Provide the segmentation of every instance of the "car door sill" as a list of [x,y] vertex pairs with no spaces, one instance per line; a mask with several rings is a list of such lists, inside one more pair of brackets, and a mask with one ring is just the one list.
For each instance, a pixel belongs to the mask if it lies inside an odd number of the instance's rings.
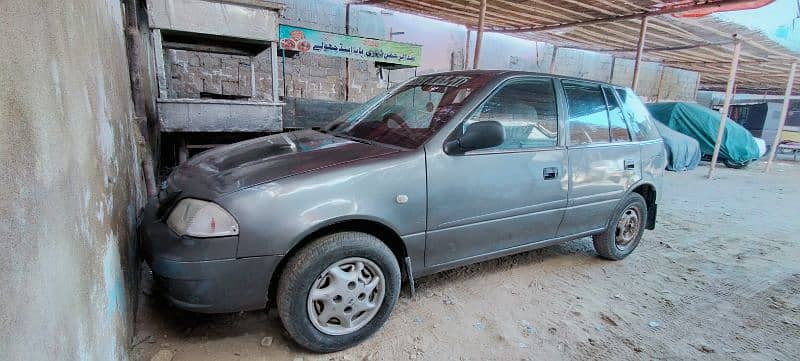
[[431,266],[414,273],[414,277],[419,277],[470,264],[514,254],[520,253],[553,245],[574,239],[589,236],[603,232],[605,228],[603,227],[588,231],[566,236],[520,245],[457,260]]

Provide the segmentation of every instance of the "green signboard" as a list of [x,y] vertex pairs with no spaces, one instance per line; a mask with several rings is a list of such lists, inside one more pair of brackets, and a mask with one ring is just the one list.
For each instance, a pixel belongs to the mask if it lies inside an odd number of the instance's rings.
[[279,26],[280,49],[318,54],[402,65],[412,67],[420,67],[421,57],[421,46],[419,45],[359,37],[319,31],[305,28],[283,25]]

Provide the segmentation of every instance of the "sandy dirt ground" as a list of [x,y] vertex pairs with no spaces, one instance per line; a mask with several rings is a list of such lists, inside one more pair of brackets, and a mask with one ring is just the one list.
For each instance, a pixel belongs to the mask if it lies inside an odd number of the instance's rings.
[[404,291],[387,325],[369,340],[347,351],[324,355],[302,351],[285,334],[275,311],[217,315],[197,315],[176,310],[153,296],[142,295],[132,353],[135,361],[158,360],[427,360],[623,360],[657,359],[684,360],[798,360],[800,353],[800,162],[778,162],[770,175],[763,174],[764,163],[753,164],[743,171],[720,167],[715,181],[706,180],[707,165],[686,173],[667,173],[656,231],[647,231],[639,248],[624,261],[612,262],[597,258],[589,238],[485,262],[418,279],[417,297],[413,299]]

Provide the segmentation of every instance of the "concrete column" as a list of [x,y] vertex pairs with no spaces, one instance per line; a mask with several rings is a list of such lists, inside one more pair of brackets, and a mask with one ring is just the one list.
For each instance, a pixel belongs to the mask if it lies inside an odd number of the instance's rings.
[[271,42],[270,47],[272,82],[272,102],[277,103],[280,101],[279,96],[278,67],[277,54],[278,42]]
[[769,153],[768,160],[765,172],[769,172],[771,168],[777,148],[780,142],[782,133],[788,113],[789,106],[794,80],[796,74],[797,62],[794,62],[791,66],[785,92],[777,133]]
[[153,29],[151,33],[153,44],[155,61],[156,71],[156,76],[159,93],[157,98],[164,99],[168,98],[168,91],[165,68],[164,48],[163,47],[161,29]]
[[721,112],[719,127],[711,162],[708,175],[708,179],[712,179],[718,158],[721,144],[723,140],[727,116],[733,96],[735,82],[741,48],[741,42],[737,40],[734,50],[726,91],[726,93]]

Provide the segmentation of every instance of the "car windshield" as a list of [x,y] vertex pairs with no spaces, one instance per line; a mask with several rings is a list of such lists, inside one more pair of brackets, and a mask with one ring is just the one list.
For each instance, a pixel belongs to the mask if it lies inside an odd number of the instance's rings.
[[376,142],[406,148],[416,148],[423,144],[457,113],[475,90],[484,85],[492,77],[488,75],[470,74],[453,74],[451,75],[431,75],[414,78],[387,92],[374,98],[361,106],[333,121],[324,129],[335,135],[360,139],[369,142]]

